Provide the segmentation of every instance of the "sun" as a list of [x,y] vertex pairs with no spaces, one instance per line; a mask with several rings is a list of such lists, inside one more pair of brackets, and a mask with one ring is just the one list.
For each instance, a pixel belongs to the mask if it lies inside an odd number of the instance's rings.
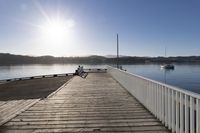
[[50,43],[62,43],[66,40],[70,33],[71,29],[72,28],[73,28],[75,24],[74,20],[61,20],[57,19],[59,20],[50,20],[46,22],[48,23],[43,24],[41,27],[41,29],[42,35],[41,35],[45,42],[46,41]]
[[52,40],[59,41],[63,39],[64,39],[66,33],[66,29],[65,25],[59,22],[51,22],[49,23],[43,27],[42,31],[44,35],[45,38],[48,39]]

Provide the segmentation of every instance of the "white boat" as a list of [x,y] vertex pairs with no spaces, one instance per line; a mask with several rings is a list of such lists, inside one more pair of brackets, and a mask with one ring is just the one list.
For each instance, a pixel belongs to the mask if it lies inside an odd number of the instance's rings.
[[[174,65],[172,64],[164,64],[160,66],[162,67],[160,68],[165,69],[174,69]],[[166,56],[166,46],[165,48],[165,58]]]
[[174,69],[174,65],[172,64],[164,64],[160,66],[162,67],[160,68],[165,69]]

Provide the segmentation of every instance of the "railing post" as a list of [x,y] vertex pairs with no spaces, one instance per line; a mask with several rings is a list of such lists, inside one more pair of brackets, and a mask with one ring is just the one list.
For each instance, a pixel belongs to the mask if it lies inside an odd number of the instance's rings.
[[171,91],[168,87],[168,128],[171,129],[171,104],[172,106],[171,101]]
[[156,111],[157,109],[156,114],[157,118],[159,118],[159,101],[158,96],[159,98],[158,93],[158,84],[154,85],[156,86]]
[[180,112],[179,107],[179,93],[180,92],[176,91],[176,133],[179,133],[179,122],[180,124],[179,115],[179,110]]
[[155,115],[156,110],[155,97],[154,84],[153,82],[151,87],[152,89],[152,96],[153,108],[153,114]]
[[162,88],[162,122],[164,125],[165,119],[165,105],[164,107],[165,101],[165,89],[163,85]]
[[190,98],[190,133],[194,133],[194,99],[191,95]]
[[168,123],[168,105],[167,107],[168,103],[168,94],[167,87],[165,87],[165,126],[169,126],[167,125]]
[[171,104],[172,108],[172,132],[174,133],[175,131],[175,112],[176,114],[175,109],[175,103],[174,105],[175,101],[174,94],[174,90],[172,90],[172,106]]
[[159,85],[159,117],[160,117],[159,119],[161,122],[162,118],[162,87],[163,86]]
[[183,114],[183,95],[184,94],[180,93],[180,133],[183,133],[184,131],[184,127],[183,129],[184,125]]
[[188,109],[189,106],[188,97],[185,93],[185,133],[189,133],[189,107]]
[[200,99],[196,99],[196,133],[200,133]]
[[152,83],[150,83],[150,95],[151,107],[151,111],[153,114],[154,110],[153,97],[152,87]]
[[149,97],[150,107],[151,113],[153,110],[152,105],[153,107],[152,102],[152,93],[151,86],[151,82],[149,82]]
[[150,107],[149,96],[149,80],[147,83],[147,89],[146,87],[147,95],[146,100],[145,101],[148,109]]

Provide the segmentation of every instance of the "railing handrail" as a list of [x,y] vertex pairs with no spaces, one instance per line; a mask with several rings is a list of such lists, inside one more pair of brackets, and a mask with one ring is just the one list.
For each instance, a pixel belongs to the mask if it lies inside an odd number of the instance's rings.
[[115,69],[119,71],[124,72],[126,74],[127,74],[140,78],[144,80],[153,82],[162,86],[164,86],[171,89],[185,94],[193,97],[196,98],[200,99],[200,94],[187,90],[185,90],[185,89],[174,86],[160,82],[152,79],[148,78],[135,74],[131,73],[127,71],[125,71],[115,68],[111,66],[107,66],[113,69]]

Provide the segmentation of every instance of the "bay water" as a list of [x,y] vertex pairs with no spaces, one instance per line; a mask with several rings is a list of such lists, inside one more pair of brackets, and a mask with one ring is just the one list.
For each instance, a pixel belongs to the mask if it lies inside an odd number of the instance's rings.
[[[122,65],[124,69],[131,73],[139,75],[158,81],[175,86],[181,88],[185,89],[198,93],[200,93],[200,64],[175,64],[175,69],[173,70],[169,70],[161,69],[159,64],[139,64],[135,65]],[[32,65],[24,65],[4,66],[0,66],[0,80],[5,79],[24,77],[53,74],[66,73],[74,73],[77,68],[80,64],[55,64],[47,65],[36,64]],[[84,65],[83,63],[84,68],[106,68],[106,65]]]

